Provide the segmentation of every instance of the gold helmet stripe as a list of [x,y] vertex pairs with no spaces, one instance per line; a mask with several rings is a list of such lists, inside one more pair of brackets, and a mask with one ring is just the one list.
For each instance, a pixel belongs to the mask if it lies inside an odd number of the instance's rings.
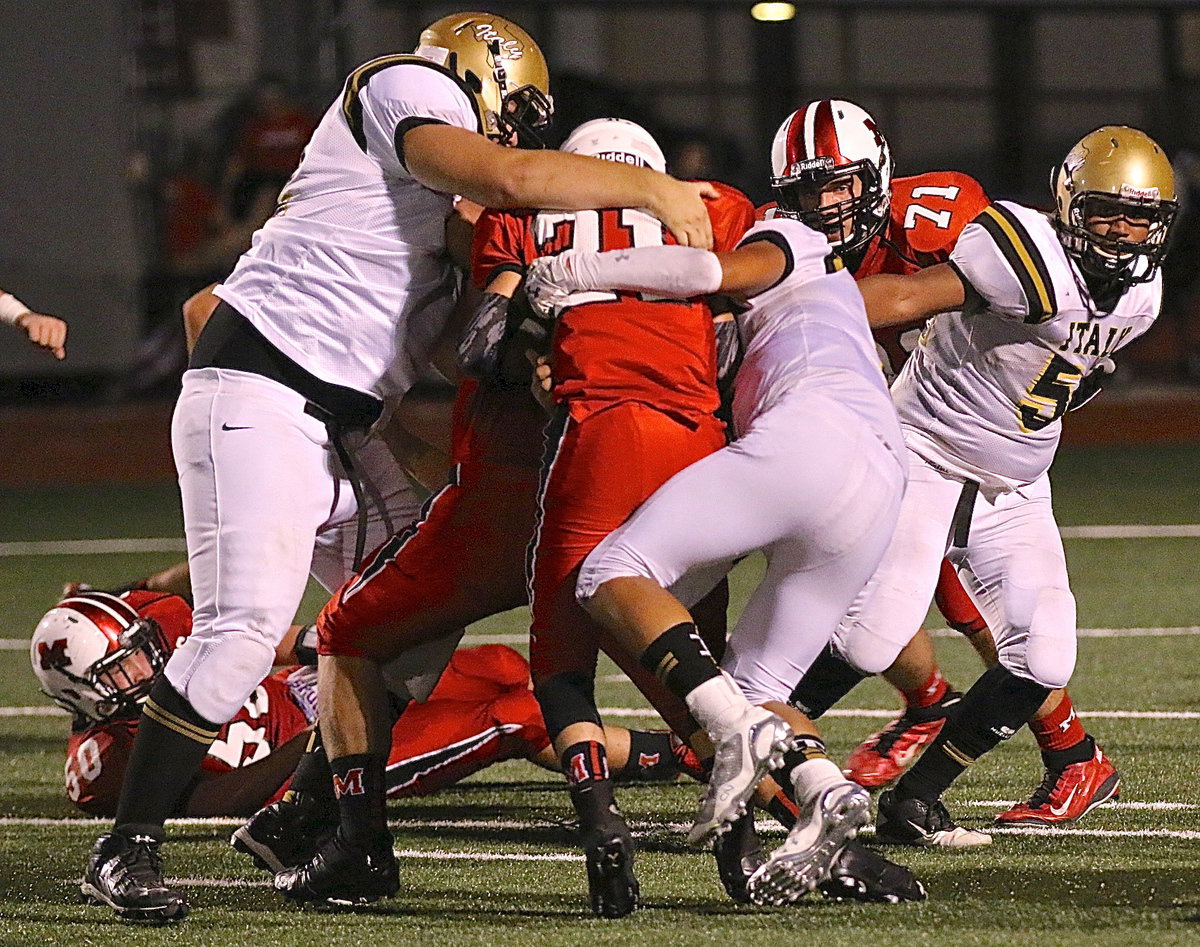
[[476,97],[465,85],[462,79],[450,69],[415,54],[396,54],[380,57],[363,64],[348,76],[342,96],[342,112],[359,147],[366,153],[367,144],[363,126],[361,93],[372,76],[388,67],[404,64],[418,65],[434,69],[450,78],[466,95],[476,116],[478,131],[482,134],[484,127]]
[[1007,209],[994,204],[987,208],[975,219],[989,234],[1016,275],[1026,299],[1027,307],[1026,323],[1037,324],[1047,321],[1056,313],[1056,305],[1051,278],[1042,255],[1019,220]]

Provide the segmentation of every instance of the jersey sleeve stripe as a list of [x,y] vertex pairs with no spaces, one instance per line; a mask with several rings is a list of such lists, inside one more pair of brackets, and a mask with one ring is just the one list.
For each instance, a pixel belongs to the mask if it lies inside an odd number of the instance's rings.
[[781,250],[785,256],[785,267],[779,278],[770,287],[760,292],[765,292],[777,286],[789,277],[795,269],[795,258],[787,238],[776,230],[763,230],[749,235],[737,245],[740,247],[763,241],[771,243]]
[[342,99],[342,112],[356,142],[363,151],[367,152],[367,141],[363,126],[361,94],[370,78],[383,69],[400,64],[412,64],[431,68],[451,78],[467,96],[475,112],[479,131],[483,130],[483,123],[475,97],[455,73],[438,64],[419,56],[411,54],[396,54],[378,58],[362,65],[347,77]]
[[1056,308],[1052,282],[1042,255],[1019,220],[1009,211],[998,205],[990,205],[975,219],[989,234],[1016,275],[1026,299],[1028,313],[1024,321],[1033,324],[1042,323],[1054,315]]

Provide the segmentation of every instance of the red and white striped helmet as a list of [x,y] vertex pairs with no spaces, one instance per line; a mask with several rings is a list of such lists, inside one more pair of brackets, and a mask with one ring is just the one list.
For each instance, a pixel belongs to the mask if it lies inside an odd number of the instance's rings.
[[45,693],[62,707],[89,720],[98,721],[136,711],[164,665],[171,647],[157,622],[141,617],[134,607],[120,597],[105,592],[89,591],[67,596],[44,615],[34,631],[31,643],[31,663]]
[[[772,186],[779,206],[776,213],[794,217],[825,234],[842,253],[862,246],[882,228],[888,219],[893,162],[890,149],[871,116],[862,108],[848,101],[827,99],[813,102],[792,113],[779,127],[772,146]],[[861,192],[851,199],[821,208],[815,197],[828,182],[856,174],[861,184]]]

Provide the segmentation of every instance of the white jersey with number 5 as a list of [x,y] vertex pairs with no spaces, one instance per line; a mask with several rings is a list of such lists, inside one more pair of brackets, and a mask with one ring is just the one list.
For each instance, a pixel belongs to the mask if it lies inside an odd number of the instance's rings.
[[1161,275],[1126,290],[1109,313],[1098,310],[1078,269],[1065,252],[1049,219],[1037,210],[1000,201],[985,210],[963,232],[949,260],[968,288],[964,311],[939,314],[928,323],[917,347],[891,389],[910,447],[927,460],[953,473],[979,482],[987,493],[1005,492],[1033,482],[1049,469],[1061,432],[1061,418],[1081,380],[1097,363],[1145,332],[1157,317],[1161,301]]
[[445,225],[454,197],[426,188],[410,174],[397,147],[405,132],[418,124],[439,123],[479,131],[472,100],[451,71],[415,56],[388,56],[365,64],[349,76],[343,95],[325,113],[298,168],[282,192],[276,213],[255,235],[251,249],[241,257],[234,272],[215,292],[241,313],[279,350],[322,380],[384,398],[406,392],[421,371],[453,305],[457,288],[454,273],[445,254]]

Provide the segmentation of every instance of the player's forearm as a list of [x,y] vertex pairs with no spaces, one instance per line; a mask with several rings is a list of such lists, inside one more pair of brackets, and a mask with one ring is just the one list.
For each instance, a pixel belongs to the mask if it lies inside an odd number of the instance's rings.
[[869,323],[873,328],[908,323],[942,312],[960,308],[965,304],[965,288],[957,272],[949,264],[939,264],[910,275],[878,274],[859,281],[857,285],[863,297]]
[[526,288],[530,301],[543,312],[567,304],[567,297],[575,293],[599,290],[618,290],[649,293],[683,299],[717,292],[722,286],[722,265],[714,253],[696,248],[673,246],[661,246],[601,252],[566,251],[556,256],[537,259],[529,267]]

